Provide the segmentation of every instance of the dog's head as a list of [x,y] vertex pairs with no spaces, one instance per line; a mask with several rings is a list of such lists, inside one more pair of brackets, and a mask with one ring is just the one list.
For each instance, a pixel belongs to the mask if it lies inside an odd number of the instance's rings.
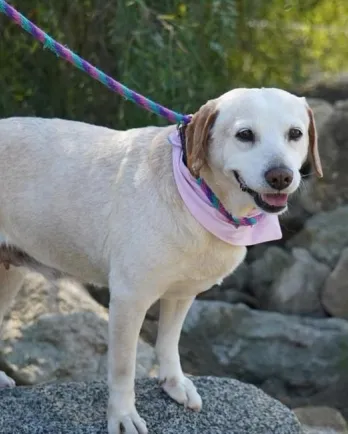
[[322,177],[322,169],[318,150],[316,130],[312,112],[305,100],[280,89],[262,88],[260,89],[235,89],[205,104],[193,117],[187,128],[186,134],[188,167],[194,176],[199,176],[201,170],[207,167],[212,171],[220,174],[234,186],[239,186],[244,194],[259,208],[269,213],[282,213],[287,207],[288,196],[298,189],[301,179],[300,169],[309,154],[311,158],[317,175]]

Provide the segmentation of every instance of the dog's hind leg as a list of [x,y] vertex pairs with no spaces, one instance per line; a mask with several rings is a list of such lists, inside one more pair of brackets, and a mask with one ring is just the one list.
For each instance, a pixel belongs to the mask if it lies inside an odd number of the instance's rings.
[[[23,269],[16,267],[11,266],[7,270],[2,263],[0,266],[0,329],[5,314],[11,305],[21,286],[23,281],[24,276]],[[15,382],[2,371],[0,371],[0,388],[9,387],[15,386]],[[1,338],[1,332],[0,335]]]
[[159,376],[162,388],[171,398],[187,407],[197,411],[201,410],[202,401],[192,381],[185,376],[182,370],[181,366],[178,346],[180,337],[181,329],[188,311],[192,304],[194,297],[182,299],[160,299],[160,316],[157,340],[156,345],[156,352],[158,357],[160,368]]

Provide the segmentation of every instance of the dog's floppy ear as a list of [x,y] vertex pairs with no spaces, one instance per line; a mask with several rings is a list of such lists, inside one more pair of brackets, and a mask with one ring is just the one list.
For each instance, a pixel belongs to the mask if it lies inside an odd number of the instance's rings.
[[187,165],[192,175],[196,177],[199,176],[200,169],[201,169],[206,161],[208,149],[209,134],[219,111],[216,110],[216,102],[212,100],[201,107],[198,112],[194,114],[190,122],[186,128],[186,143]]
[[315,122],[313,112],[308,106],[307,108],[309,119],[310,121],[308,130],[309,142],[309,151],[311,158],[316,174],[319,178],[323,177],[323,173],[322,168],[319,152],[318,145],[317,134]]

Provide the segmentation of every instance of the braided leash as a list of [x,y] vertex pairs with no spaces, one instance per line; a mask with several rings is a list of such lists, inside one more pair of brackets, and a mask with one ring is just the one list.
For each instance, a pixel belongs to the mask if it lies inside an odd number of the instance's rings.
[[62,58],[75,66],[103,84],[111,90],[121,95],[126,99],[131,101],[147,110],[165,118],[170,122],[175,123],[181,123],[186,124],[190,122],[191,116],[178,113],[160,105],[123,85],[92,65],[69,49],[56,41],[11,6],[5,0],[0,0],[0,11],[6,15],[14,22],[23,29],[44,45],[44,47],[49,49],[58,56]]
[[[123,85],[92,65],[69,49],[56,41],[11,6],[5,0],[0,0],[0,11],[11,19],[15,23],[31,35],[37,40],[54,53],[103,84],[111,90],[121,95],[126,99],[131,101],[147,110],[167,119],[169,122],[176,123],[182,126],[188,124],[191,119],[191,115],[184,115],[171,110],[147,98]],[[236,218],[232,216],[226,209],[214,193],[201,177],[196,180],[200,186],[213,207],[217,209],[230,222],[236,227],[243,226],[250,226],[255,225],[261,216]]]
[[255,215],[254,217],[243,217],[239,218],[235,217],[229,213],[221,202],[215,194],[204,180],[204,179],[199,177],[196,181],[198,185],[199,185],[209,201],[213,207],[217,209],[231,224],[237,228],[241,226],[252,226],[256,224],[260,220],[264,217],[262,214]]

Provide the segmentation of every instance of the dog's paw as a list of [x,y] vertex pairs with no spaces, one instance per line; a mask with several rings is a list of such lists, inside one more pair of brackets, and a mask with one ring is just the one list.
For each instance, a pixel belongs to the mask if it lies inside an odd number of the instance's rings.
[[120,433],[129,434],[148,434],[148,429],[147,431],[146,422],[139,415],[135,409],[133,412],[125,415],[115,415],[109,416],[108,421],[108,434],[122,434]]
[[5,388],[11,388],[15,386],[16,385],[14,380],[8,376],[7,376],[5,372],[1,371],[0,372],[0,389]]
[[132,399],[126,395],[113,393],[109,401],[108,414],[108,434],[148,434],[146,423],[139,415],[135,407],[134,403],[131,403]]
[[202,400],[196,389],[196,388],[191,380],[184,376],[180,377],[176,377],[168,378],[160,382],[162,389],[174,400],[180,404],[183,404],[184,406],[196,411],[200,411],[202,406]]

